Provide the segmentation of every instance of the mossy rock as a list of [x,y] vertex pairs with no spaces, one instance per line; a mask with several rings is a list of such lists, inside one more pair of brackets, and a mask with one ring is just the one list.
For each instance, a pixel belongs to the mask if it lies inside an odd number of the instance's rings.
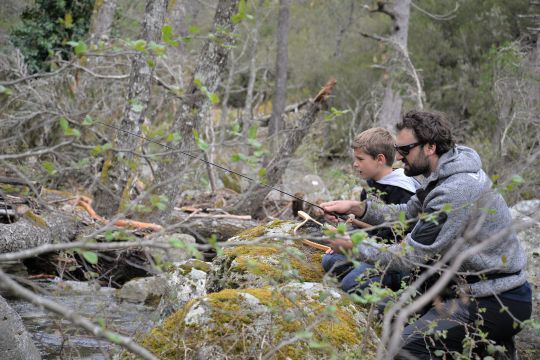
[[[367,323],[365,314],[351,302],[348,297],[334,290],[317,283],[290,283],[282,286],[244,289],[227,289],[190,302],[166,319],[163,324],[154,328],[141,339],[141,344],[161,359],[254,359],[266,355],[278,359],[324,359],[328,358],[353,359],[370,359],[375,357],[378,340],[372,331],[363,339]],[[123,358],[130,358],[126,353]]]
[[212,264],[212,270],[209,274],[207,286],[208,292],[216,292],[225,289],[230,289],[260,287],[275,284],[281,284],[293,281],[310,282],[321,281],[324,274],[321,264],[323,253],[304,245],[299,241],[285,240],[278,236],[290,236],[289,232],[297,223],[282,221],[275,221],[267,225],[262,225],[244,232],[229,240],[230,243],[249,240],[253,240],[254,245],[242,245],[226,247],[221,255],[215,258]]

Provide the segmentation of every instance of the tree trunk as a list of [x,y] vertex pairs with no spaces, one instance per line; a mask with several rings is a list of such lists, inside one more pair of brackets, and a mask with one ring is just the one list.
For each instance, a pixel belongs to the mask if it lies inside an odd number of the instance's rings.
[[[129,200],[129,189],[133,180],[133,174],[139,159],[133,156],[133,152],[140,148],[140,141],[130,134],[122,132],[116,132],[116,147],[127,151],[118,154],[115,159],[109,154],[108,160],[111,164],[107,172],[103,174],[102,179],[106,181],[101,185],[107,187],[110,191],[100,188],[95,195],[95,202],[96,211],[104,216],[109,217],[118,211],[123,212]],[[140,53],[133,58],[131,69],[128,94],[121,122],[120,128],[135,134],[141,134],[141,127],[150,99],[150,93],[153,71],[153,67],[149,65],[149,60],[154,60],[154,56]],[[167,7],[167,0],[148,0],[146,6],[142,37],[147,43],[160,41],[162,28]]]
[[[167,18],[167,22],[173,26],[173,33],[185,37],[188,35],[186,19],[187,14],[185,0],[169,0],[169,9]],[[172,74],[179,88],[184,88],[183,68],[185,61],[185,46],[183,42],[180,42],[178,46],[169,48],[168,55],[166,60],[170,65]]]
[[335,80],[330,80],[308,106],[303,115],[299,120],[295,122],[294,127],[286,129],[286,135],[274,157],[269,163],[266,168],[266,183],[268,186],[264,186],[258,183],[252,183],[248,191],[241,196],[236,203],[232,205],[231,211],[252,215],[254,217],[263,217],[262,211],[263,201],[271,190],[270,186],[276,185],[281,179],[295,151],[301,144],[315,120],[318,113],[321,108],[321,104],[333,88],[335,84]]
[[288,43],[289,21],[289,14],[290,0],[279,0],[279,7],[277,37],[276,77],[272,108],[272,116],[269,125],[268,133],[272,150],[277,149],[279,142],[279,135],[283,114],[286,104],[286,96],[288,61]]
[[[408,59],[407,49],[407,45],[409,22],[411,0],[394,0],[387,3],[383,12],[389,15],[392,19],[393,32],[390,40],[398,51],[397,57],[406,56]],[[400,118],[402,103],[403,102],[398,91],[393,88],[393,84],[395,84],[397,75],[400,71],[399,61],[395,61],[389,70],[388,79],[381,108],[379,112],[378,120],[379,126],[386,128],[393,131],[395,124],[399,122]]]
[[95,4],[92,16],[90,28],[90,43],[96,44],[101,40],[108,40],[111,31],[117,4],[117,0],[98,0]]
[[[179,148],[189,151],[194,146],[193,131],[201,129],[209,113],[211,102],[208,95],[216,91],[220,82],[221,76],[226,66],[233,39],[232,35],[236,26],[230,19],[237,11],[238,0],[220,0],[217,7],[212,28],[212,36],[206,42],[200,54],[192,80],[185,94],[185,99],[180,108],[173,126],[174,131],[178,131],[182,136]],[[175,153],[167,156],[163,161],[164,165],[157,169],[155,179],[159,185],[155,192],[165,196],[168,200],[168,207],[162,212],[154,212],[148,216],[154,221],[163,221],[168,218],[179,194],[180,177],[191,158],[181,153]],[[202,91],[204,86],[206,91]],[[204,133],[199,130],[199,134]]]

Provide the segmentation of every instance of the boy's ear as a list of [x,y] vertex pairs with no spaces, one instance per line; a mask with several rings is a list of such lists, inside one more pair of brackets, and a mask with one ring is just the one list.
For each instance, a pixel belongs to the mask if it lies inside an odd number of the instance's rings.
[[375,159],[378,162],[382,163],[383,165],[386,164],[386,158],[384,154],[378,154]]

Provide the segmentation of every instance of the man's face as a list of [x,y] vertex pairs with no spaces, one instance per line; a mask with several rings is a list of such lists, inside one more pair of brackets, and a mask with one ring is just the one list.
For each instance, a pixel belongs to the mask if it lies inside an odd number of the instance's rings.
[[[396,152],[396,161],[402,161],[404,165],[404,172],[406,176],[428,175],[431,171],[428,157],[424,154],[424,144],[419,144],[411,129],[404,128],[397,133],[396,140],[396,144],[398,148]],[[411,145],[406,148],[405,145]]]
[[380,162],[375,159],[370,155],[366,153],[362,150],[358,148],[354,148],[354,158],[353,167],[358,173],[360,177],[366,180],[371,179],[378,180],[379,174],[381,170],[381,166]]

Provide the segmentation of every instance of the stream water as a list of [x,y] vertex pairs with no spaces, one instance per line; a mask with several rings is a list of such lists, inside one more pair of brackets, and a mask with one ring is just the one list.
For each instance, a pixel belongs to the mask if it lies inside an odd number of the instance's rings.
[[[121,301],[115,297],[115,289],[90,285],[84,282],[61,281],[37,281],[36,285],[40,286],[48,293],[44,296],[61,304],[70,309],[76,310],[80,315],[84,316],[101,325],[105,324],[106,328],[130,337],[147,332],[157,320],[157,316],[153,307]],[[102,339],[98,339],[67,321],[56,316],[27,302],[16,299],[7,299],[8,303],[18,312],[40,351],[43,359],[110,359],[121,351],[120,347]]]

